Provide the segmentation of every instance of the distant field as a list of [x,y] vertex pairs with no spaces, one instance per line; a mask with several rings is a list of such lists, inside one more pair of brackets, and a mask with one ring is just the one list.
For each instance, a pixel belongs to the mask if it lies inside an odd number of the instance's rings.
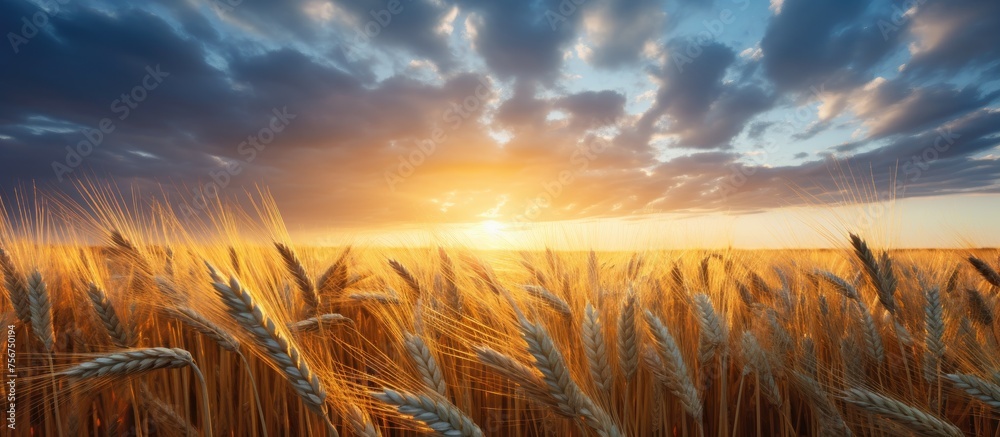
[[818,251],[534,252],[479,252],[458,248],[403,249],[315,248],[241,241],[162,244],[108,230],[103,246],[37,245],[25,238],[5,238],[0,264],[4,277],[3,315],[16,355],[16,400],[16,435],[422,435],[711,435],[995,435],[1000,429],[1000,383],[994,310],[999,279],[996,250],[907,250],[885,254],[845,235],[843,249]]

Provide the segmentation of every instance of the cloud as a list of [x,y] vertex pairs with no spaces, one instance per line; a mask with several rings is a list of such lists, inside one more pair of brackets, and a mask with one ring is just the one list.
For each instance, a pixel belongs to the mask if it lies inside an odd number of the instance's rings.
[[867,81],[867,72],[896,47],[899,33],[892,33],[887,40],[874,24],[877,18],[865,12],[870,8],[866,0],[786,0],[778,4],[780,12],[770,20],[760,44],[763,56],[763,66],[768,78],[779,88],[785,90],[807,90],[811,87],[839,88]]
[[595,1],[589,5],[582,25],[584,35],[591,43],[587,60],[595,66],[613,69],[640,61],[648,44],[654,43],[655,39],[662,33],[666,25],[666,14],[663,0],[637,0],[615,1]]
[[[791,187],[830,186],[827,200],[836,201],[837,185],[830,176],[832,156],[875,173],[876,181],[887,182],[894,171],[905,184],[907,196],[996,191],[1000,170],[991,159],[1000,137],[995,86],[988,78],[1000,57],[990,46],[967,40],[964,29],[973,29],[990,41],[993,6],[967,2],[921,6],[885,40],[875,22],[894,13],[890,7],[858,1],[773,1],[775,11],[724,42],[692,40],[711,5],[684,4],[676,7],[649,0],[586,3],[552,28],[545,12],[559,10],[559,0],[509,2],[409,0],[365,43],[352,39],[390,3],[299,1],[277,5],[249,1],[225,13],[194,2],[161,2],[153,6],[80,0],[51,15],[48,24],[17,51],[1,49],[0,92],[0,187],[26,181],[64,189],[51,168],[106,117],[116,126],[74,172],[146,188],[161,183],[177,202],[191,201],[192,193],[233,162],[242,164],[222,196],[238,196],[258,185],[272,191],[285,215],[300,226],[371,225],[400,222],[479,220],[486,211],[508,219],[526,212],[543,193],[552,198],[538,220],[615,216],[657,210],[749,212],[799,201]],[[295,119],[248,162],[239,145],[260,131],[284,107]],[[121,120],[111,104],[131,92],[156,66],[170,74]],[[0,29],[20,31],[22,18],[40,10],[32,2],[14,0],[0,3]],[[944,149],[934,146],[943,129],[960,135]],[[588,47],[587,63],[566,54],[579,43]],[[693,43],[700,51],[688,62],[676,62]],[[771,154],[754,145],[782,144],[782,152]],[[552,184],[568,172],[572,182]],[[783,123],[790,112],[800,123]],[[730,196],[720,195],[739,180]]]
[[516,78],[551,83],[556,79],[563,60],[563,51],[571,42],[583,14],[578,11],[567,15],[559,14],[565,21],[550,22],[548,13],[559,13],[561,0],[545,0],[536,2],[521,0],[502,2],[479,0],[461,3],[472,13],[467,21],[471,29],[475,50],[482,56],[489,68],[501,78]]
[[[647,126],[653,126],[663,115],[669,119],[669,126],[663,133],[675,136],[675,146],[697,148],[727,148],[729,141],[743,130],[744,124],[756,115],[772,106],[775,98],[756,85],[743,85],[724,81],[725,74],[736,59],[734,51],[723,44],[715,42],[699,47],[700,55],[680,64],[673,61],[661,66],[656,72],[660,85],[654,104],[643,117]],[[671,40],[668,50],[684,52],[691,42],[685,39]]]
[[924,2],[903,18],[903,24],[914,39],[909,47],[912,57],[905,67],[905,72],[917,75],[946,75],[968,67],[995,67],[1000,61],[1000,4],[987,0],[959,0],[944,3],[938,2]]

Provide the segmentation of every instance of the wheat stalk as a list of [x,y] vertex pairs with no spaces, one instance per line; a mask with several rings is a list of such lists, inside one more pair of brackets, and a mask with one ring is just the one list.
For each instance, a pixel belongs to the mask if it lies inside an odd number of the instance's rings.
[[453,405],[442,399],[435,399],[423,394],[416,394],[388,389],[382,389],[384,391],[372,393],[372,396],[384,403],[397,406],[397,410],[402,414],[410,416],[432,429],[442,436],[458,436],[479,437],[483,436],[481,429],[467,416]]
[[844,392],[845,401],[864,410],[874,413],[898,423],[916,432],[929,435],[952,437],[962,437],[963,433],[952,424],[929,413],[897,400],[864,389],[850,388]]

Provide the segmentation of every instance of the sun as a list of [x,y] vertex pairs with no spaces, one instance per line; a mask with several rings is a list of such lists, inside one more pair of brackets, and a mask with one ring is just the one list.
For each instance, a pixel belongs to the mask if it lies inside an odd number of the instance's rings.
[[507,225],[501,222],[494,220],[485,220],[480,223],[480,228],[484,233],[495,236],[503,233],[507,227]]

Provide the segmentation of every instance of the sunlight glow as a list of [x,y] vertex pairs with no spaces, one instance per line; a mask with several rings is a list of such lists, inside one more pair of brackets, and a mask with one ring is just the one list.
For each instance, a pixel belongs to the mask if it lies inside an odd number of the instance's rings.
[[481,231],[489,235],[493,236],[497,236],[503,233],[507,229],[507,225],[501,222],[494,220],[486,220],[480,223]]

